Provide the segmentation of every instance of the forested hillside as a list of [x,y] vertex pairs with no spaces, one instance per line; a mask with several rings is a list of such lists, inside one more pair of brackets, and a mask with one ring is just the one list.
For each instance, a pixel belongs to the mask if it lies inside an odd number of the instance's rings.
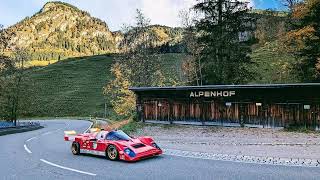
[[[20,22],[6,29],[6,33],[12,37],[6,50],[9,55],[13,49],[22,48],[28,50],[31,55],[32,60],[48,61],[53,60],[61,60],[70,57],[78,57],[83,56],[116,53],[122,52],[123,48],[123,40],[130,41],[132,45],[138,44],[140,36],[136,37],[131,37],[132,32],[123,33],[119,31],[117,32],[111,32],[106,23],[99,19],[93,17],[87,12],[81,10],[69,4],[60,2],[49,2],[37,13],[31,17],[27,17]],[[177,29],[163,26],[152,26],[147,28],[145,33],[153,38],[153,44],[155,47],[162,46],[173,46],[181,41],[182,37],[181,33],[181,29]]]

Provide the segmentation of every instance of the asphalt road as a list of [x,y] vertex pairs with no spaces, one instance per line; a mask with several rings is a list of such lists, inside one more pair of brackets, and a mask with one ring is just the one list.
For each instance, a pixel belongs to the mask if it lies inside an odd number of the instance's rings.
[[124,179],[171,179],[175,180],[184,179],[262,179],[320,179],[320,168],[291,167],[283,166],[264,165],[219,161],[178,157],[165,155],[135,163],[119,162],[114,162],[104,159],[106,158],[86,155],[72,156],[70,149],[70,142],[63,142],[63,130],[75,130],[78,132],[83,132],[89,127],[90,123],[86,121],[76,121],[56,120],[42,122],[45,128],[35,131],[4,136],[0,136],[1,147],[0,154],[0,179],[42,180],[49,179],[65,179],[69,180],[74,179],[115,179],[119,180]]

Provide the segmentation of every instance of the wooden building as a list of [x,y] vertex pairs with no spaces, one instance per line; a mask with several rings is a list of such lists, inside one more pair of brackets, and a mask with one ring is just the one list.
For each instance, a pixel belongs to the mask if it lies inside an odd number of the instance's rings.
[[275,127],[287,127],[291,125],[302,125],[319,129],[320,125],[320,83],[314,84],[281,84],[259,85],[221,85],[193,87],[145,87],[131,88],[130,90],[134,91],[137,96],[137,112],[140,120],[146,122],[170,123],[193,124],[214,125],[237,126],[253,126],[270,128]]

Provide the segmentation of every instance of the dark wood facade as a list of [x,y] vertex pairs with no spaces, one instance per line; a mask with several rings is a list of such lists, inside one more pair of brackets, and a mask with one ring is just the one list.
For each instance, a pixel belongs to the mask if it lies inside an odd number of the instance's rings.
[[286,127],[292,125],[303,125],[318,128],[320,127],[320,84],[284,84],[282,85],[242,85],[189,87],[175,87],[153,88],[130,88],[137,94],[137,109],[140,120],[145,121],[158,121],[171,123],[178,122],[190,123],[195,122],[204,124],[223,125],[243,125],[267,127]]

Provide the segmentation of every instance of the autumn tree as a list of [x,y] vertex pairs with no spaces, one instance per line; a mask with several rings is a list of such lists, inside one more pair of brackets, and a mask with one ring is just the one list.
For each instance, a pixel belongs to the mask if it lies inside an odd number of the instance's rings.
[[288,50],[295,54],[298,60],[296,64],[296,69],[298,72],[302,81],[309,82],[320,81],[320,73],[319,65],[320,51],[319,47],[320,41],[320,21],[319,17],[320,13],[320,0],[306,0],[297,4],[294,8],[292,15],[293,19],[294,19],[293,30],[287,33],[286,40],[287,45],[291,48]]
[[[141,10],[137,10],[136,22],[135,26],[131,27],[126,26],[126,32],[123,43],[124,53],[116,59],[111,71],[115,78],[104,87],[104,92],[106,96],[110,96],[114,111],[120,116],[133,117],[132,110],[135,104],[134,97],[132,93],[127,89],[131,86],[141,87],[144,86],[164,86],[165,78],[161,70],[160,56],[152,49],[152,36],[149,35],[147,31],[147,27],[150,26],[150,20],[144,16]],[[136,41],[130,41],[131,38],[139,40]]]
[[196,26],[197,30],[200,35],[198,41],[203,48],[200,53],[201,57],[201,61],[204,65],[202,69],[204,84],[238,84],[247,82],[248,80],[252,78],[252,73],[247,70],[246,66],[251,63],[251,59],[249,55],[251,52],[251,46],[254,41],[253,32],[255,28],[255,20],[249,12],[248,3],[237,0],[198,0],[198,3],[193,7],[197,12],[201,13],[202,18],[196,22]]
[[[152,43],[154,40],[153,38],[147,30],[150,25],[150,19],[144,16],[141,10],[137,10],[136,21],[136,25],[125,30],[130,32],[126,34],[127,38],[125,36],[125,43],[128,43],[125,45],[127,51],[125,51],[123,56],[119,58],[120,60],[119,62],[126,64],[126,67],[130,69],[132,72],[130,76],[130,80],[134,86],[163,86],[164,84],[163,78],[163,74],[161,71],[161,67],[160,58],[157,52],[154,51]],[[131,38],[138,40],[136,41],[130,41]]]
[[202,74],[202,66],[201,59],[199,55],[201,50],[197,41],[197,32],[194,23],[197,17],[197,14],[191,9],[187,9],[189,10],[182,10],[179,15],[181,20],[181,23],[184,29],[183,40],[184,45],[185,43],[187,56],[183,59],[182,68],[183,72],[187,78],[187,83],[192,85],[197,84],[195,85],[199,86],[203,84],[202,79],[203,81]]
[[117,62],[117,63],[113,64],[112,69],[111,67],[111,72],[114,76],[114,79],[110,82],[104,87],[104,93],[110,102],[113,107],[114,110],[118,115],[123,116],[129,118],[133,118],[131,117],[135,109],[135,96],[133,92],[129,90],[129,86],[130,88],[132,86],[130,81],[128,77],[130,77],[130,71],[126,66],[125,68],[125,64],[121,64]]

